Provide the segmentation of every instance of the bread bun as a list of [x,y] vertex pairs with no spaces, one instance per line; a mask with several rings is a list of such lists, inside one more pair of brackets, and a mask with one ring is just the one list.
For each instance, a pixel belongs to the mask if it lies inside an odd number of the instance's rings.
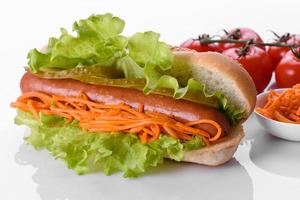
[[222,139],[217,143],[207,147],[202,148],[197,150],[193,150],[185,153],[183,161],[206,165],[211,166],[215,166],[220,165],[230,160],[237,149],[239,144],[241,140],[244,136],[244,132],[242,126],[238,125],[234,127],[230,131],[229,135]]
[[[179,82],[184,83],[191,77],[200,82],[205,84],[207,93],[212,93],[217,91],[225,95],[230,103],[245,111],[245,113],[241,122],[247,119],[253,111],[256,103],[256,91],[254,83],[252,79],[245,69],[238,63],[231,59],[226,57],[219,53],[213,52],[201,52],[201,53],[180,48],[173,49],[174,57],[174,64],[170,73],[177,78]],[[240,142],[244,136],[244,132],[241,123],[231,128],[229,135],[214,144],[197,150],[193,150],[185,153],[183,161],[212,166],[216,166],[224,163],[230,160],[237,149]]]
[[185,51],[183,48],[173,50],[174,56],[174,63],[170,72],[174,76],[178,79],[180,83],[185,83],[191,77],[200,82],[205,84],[207,93],[213,93],[217,91],[225,95],[230,103],[245,111],[243,118],[248,118],[254,109],[256,100],[256,91],[254,83],[252,79],[245,69],[237,62],[219,53],[213,52],[205,52]]

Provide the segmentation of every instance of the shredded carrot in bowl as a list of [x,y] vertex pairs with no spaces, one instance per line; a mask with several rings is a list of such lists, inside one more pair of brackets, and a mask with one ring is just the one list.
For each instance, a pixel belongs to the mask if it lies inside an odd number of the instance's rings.
[[272,90],[268,93],[267,100],[267,102],[263,108],[256,108],[256,112],[268,118],[278,121],[288,123],[300,124],[300,84],[296,84],[293,88],[290,88],[281,93],[275,92],[277,91]]
[[[176,120],[164,114],[152,112],[144,112],[144,107],[142,104],[136,109],[124,104],[113,105],[109,105],[91,101],[88,98],[84,93],[80,93],[77,97],[65,97],[47,94],[39,92],[28,92],[21,95],[16,102],[11,103],[12,107],[17,108],[23,111],[31,112],[36,119],[40,120],[39,114],[40,112],[46,115],[54,115],[66,118],[66,123],[70,123],[74,120],[78,121],[80,127],[91,132],[113,132],[136,133],[140,138],[142,143],[146,143],[158,139],[161,133],[167,134],[175,138],[183,140],[191,140],[195,136],[199,136],[206,142],[212,142],[216,141],[221,137],[222,129],[218,123],[212,120],[205,119],[183,123]],[[194,126],[199,124],[209,124],[216,128],[216,133],[212,138],[209,133]]]

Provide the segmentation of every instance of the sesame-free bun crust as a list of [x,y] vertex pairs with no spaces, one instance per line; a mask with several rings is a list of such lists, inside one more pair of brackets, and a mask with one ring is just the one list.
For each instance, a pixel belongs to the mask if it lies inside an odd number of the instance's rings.
[[191,77],[200,82],[205,84],[207,92],[212,93],[216,91],[220,92],[225,95],[230,103],[241,109],[245,110],[245,114],[243,118],[247,118],[252,112],[255,106],[256,98],[256,91],[254,83],[247,71],[237,62],[219,53],[213,52],[200,52],[182,50],[182,49],[177,50],[173,50],[174,55],[174,64],[171,70],[171,74],[177,77],[180,82],[184,82]]
[[213,52],[205,52],[201,53],[180,48],[173,48],[174,58],[174,64],[171,70],[171,74],[177,77],[180,82],[184,83],[191,77],[200,82],[205,84],[207,93],[212,93],[217,91],[225,95],[230,103],[245,111],[243,118],[240,123],[232,127],[228,136],[221,138],[218,142],[199,149],[190,151],[185,153],[183,161],[212,166],[220,165],[230,160],[237,149],[240,142],[244,136],[244,132],[241,123],[247,119],[254,109],[256,101],[256,91],[254,83],[247,71],[237,62],[219,53]]
[[185,153],[183,161],[206,165],[211,166],[215,166],[220,165],[230,160],[237,149],[240,142],[244,135],[243,129],[241,125],[236,125],[238,126],[233,127],[229,135],[219,142],[210,146],[202,148],[197,150],[193,150]]

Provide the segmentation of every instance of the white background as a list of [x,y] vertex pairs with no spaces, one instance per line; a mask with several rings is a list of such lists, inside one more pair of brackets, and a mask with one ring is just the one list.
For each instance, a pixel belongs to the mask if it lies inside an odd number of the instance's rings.
[[46,43],[49,36],[58,36],[60,27],[71,28],[72,22],[81,18],[85,18],[94,13],[101,13],[110,12],[126,20],[125,34],[130,35],[138,31],[152,30],[161,33],[162,40],[174,45],[178,45],[186,39],[191,37],[195,37],[200,33],[220,33],[223,28],[227,29],[238,26],[251,27],[262,35],[265,40],[272,36],[267,30],[271,29],[281,34],[287,32],[300,33],[299,18],[300,1],[295,0],[273,1],[235,1],[231,0],[221,1],[210,0],[206,1],[172,1],[152,0],[146,1],[114,0],[104,1],[100,0],[44,1],[23,0],[17,1],[12,0],[0,2],[0,57],[1,61],[0,76],[0,107],[0,199],[6,200],[15,199],[33,200],[38,199],[88,199],[184,199],[253,199],[257,200],[272,199],[279,199],[300,200],[300,144],[287,142],[265,135],[253,117],[245,123],[247,138],[239,148],[233,160],[226,165],[218,168],[211,168],[190,164],[179,164],[168,162],[159,169],[152,172],[147,176],[136,180],[126,180],[121,178],[119,174],[107,178],[101,174],[95,174],[83,176],[77,176],[58,161],[53,161],[46,152],[36,152],[29,146],[23,144],[24,127],[18,127],[13,124],[14,110],[9,107],[9,102],[14,101],[19,94],[19,80],[24,71],[22,67],[26,65],[26,56],[29,49],[42,46]]

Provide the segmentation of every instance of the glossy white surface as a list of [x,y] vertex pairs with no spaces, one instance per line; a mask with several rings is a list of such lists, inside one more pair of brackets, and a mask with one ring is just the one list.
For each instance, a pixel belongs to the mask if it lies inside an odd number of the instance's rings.
[[[291,141],[300,141],[300,124],[297,124],[285,123],[273,120],[266,117],[255,111],[255,115],[257,119],[260,124],[265,130],[265,132],[275,136],[279,138]],[[260,108],[264,107],[267,101],[268,92],[266,90],[266,92],[259,94],[257,97],[256,107]],[[287,89],[275,89],[274,91],[281,93],[282,92],[286,90]]]
[[55,161],[44,151],[40,152],[34,151],[31,147],[24,144],[22,137],[27,129],[12,124],[15,111],[8,106],[19,94],[18,86],[20,77],[24,72],[21,67],[26,65],[26,54],[30,48],[43,46],[50,35],[57,35],[61,26],[71,27],[71,23],[79,18],[86,17],[92,13],[101,13],[109,11],[125,19],[127,23],[125,33],[131,34],[137,31],[150,30],[159,31],[162,35],[162,39],[172,44],[180,44],[183,40],[204,31],[214,33],[222,29],[241,25],[251,27],[262,33],[265,38],[272,36],[265,30],[272,29],[282,33],[288,31],[300,33],[300,26],[296,25],[291,18],[298,19],[299,1],[287,0],[283,2],[267,1],[254,1],[242,3],[234,0],[220,1],[211,0],[207,1],[163,1],[159,0],[145,1],[133,1],[115,0],[105,1],[97,0],[65,1],[57,0],[45,1],[29,0],[23,1],[12,0],[0,2],[0,55],[1,59],[0,88],[1,93],[0,104],[0,199],[7,200],[58,200],[139,199],[196,199],[233,200],[248,199],[263,200],[267,199],[278,200],[300,200],[300,143],[284,141],[266,134],[253,117],[246,122],[245,126],[246,136],[231,162],[223,166],[210,168],[193,164],[167,162],[160,168],[153,170],[148,175],[138,179],[128,180],[121,178],[119,173],[110,177],[105,177],[101,173],[82,176],[77,176],[60,161]]

